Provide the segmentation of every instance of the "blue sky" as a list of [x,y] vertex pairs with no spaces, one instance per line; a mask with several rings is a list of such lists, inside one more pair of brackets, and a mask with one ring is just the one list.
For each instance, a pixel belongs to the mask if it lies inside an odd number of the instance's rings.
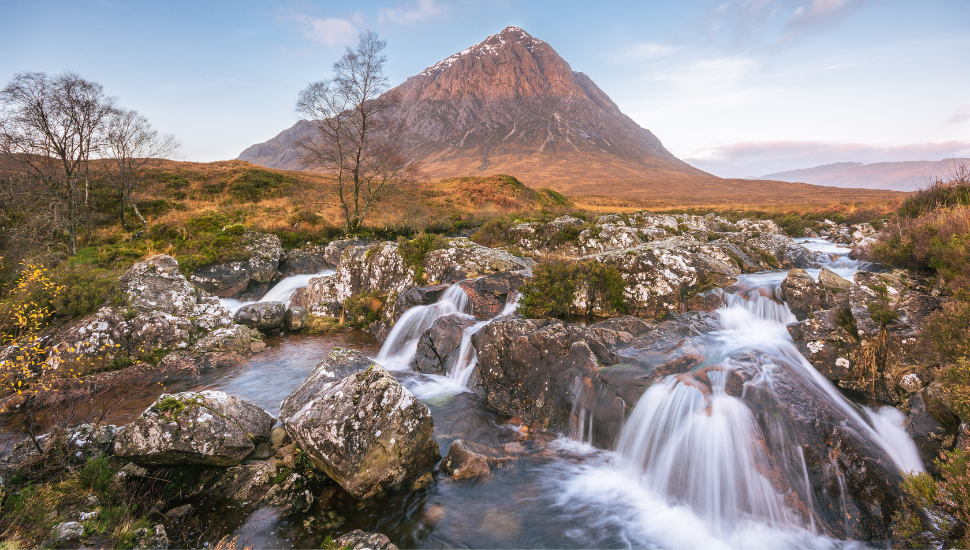
[[181,158],[202,162],[233,158],[245,147],[270,138],[296,121],[293,107],[298,91],[309,82],[326,78],[344,46],[355,42],[357,30],[373,29],[388,41],[388,73],[394,84],[512,24],[551,44],[578,71],[586,72],[635,121],[654,132],[674,154],[720,176],[739,177],[840,161],[936,160],[953,156],[970,156],[970,11],[969,1],[835,0],[730,0],[595,2],[423,0],[259,2],[0,1],[0,81],[7,82],[17,71],[73,71],[103,84],[107,93],[146,115],[159,129],[176,135],[183,143]]

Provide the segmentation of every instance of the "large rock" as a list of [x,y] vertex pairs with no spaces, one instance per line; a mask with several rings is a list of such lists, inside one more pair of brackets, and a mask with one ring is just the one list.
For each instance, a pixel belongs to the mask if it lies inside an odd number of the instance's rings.
[[[616,355],[616,349],[632,343],[638,334],[648,333],[652,326],[636,318],[617,319],[585,327],[568,324],[558,320],[503,318],[484,327],[471,338],[478,355],[477,377],[473,387],[489,407],[511,416],[519,416],[525,423],[560,432],[568,430],[575,403],[582,398],[583,388],[601,385],[600,373],[627,363]],[[602,399],[604,405],[596,414],[603,438],[600,442],[608,445],[617,434],[625,416],[625,407],[635,404],[645,387],[635,376],[615,376],[611,380],[617,387],[604,388],[605,394],[593,389],[591,399]],[[631,400],[625,406],[622,396]],[[624,391],[631,386],[640,390]]]
[[268,440],[275,419],[262,409],[223,392],[207,390],[200,392],[185,392],[173,395],[164,394],[132,423],[121,429],[114,442],[114,454],[143,465],[169,465],[196,464],[218,466],[230,466],[238,464],[253,451],[258,443]]
[[[367,498],[387,487],[431,469],[440,459],[439,447],[433,437],[433,422],[429,409],[418,401],[387,372],[357,352],[334,351],[329,355],[291,395],[284,400],[281,407],[281,421],[288,434],[306,452],[314,466],[324,472],[356,498]],[[368,367],[342,379],[335,377],[336,372],[348,365],[360,366],[369,362]]]
[[404,290],[415,285],[414,272],[405,262],[400,254],[396,243],[385,242],[365,245],[359,244],[347,244],[342,250],[338,267],[335,274],[311,279],[300,297],[300,305],[313,313],[334,316],[339,315],[341,306],[347,298],[365,292],[376,292],[396,298]]
[[411,367],[419,372],[427,374],[444,374],[457,362],[464,331],[475,324],[476,320],[460,314],[453,314],[444,316],[436,320],[421,336],[418,342],[415,356],[411,362]]
[[280,277],[278,268],[284,255],[281,241],[277,235],[264,233],[248,232],[245,236],[244,246],[249,257],[244,260],[215,264],[198,269],[190,277],[192,282],[206,291],[223,298],[250,298],[257,299],[266,292],[271,284]]
[[156,255],[131,267],[120,279],[120,297],[128,306],[103,307],[96,312],[62,328],[51,338],[48,365],[65,376],[109,369],[116,359],[136,360],[158,349],[187,349],[199,334],[232,325],[231,314],[216,298],[194,288],[179,272],[176,260],[167,255]]
[[284,320],[287,310],[286,306],[280,302],[268,301],[270,302],[258,302],[251,304],[244,305],[235,312],[234,319],[235,323],[250,327],[264,332],[277,329],[283,326]]
[[[715,245],[701,245],[692,239],[679,237],[653,241],[629,250],[608,252],[584,258],[617,267],[625,282],[624,301],[628,312],[639,317],[656,318],[686,307],[687,300],[693,296],[717,286],[723,286],[733,283],[741,272],[737,265],[726,256],[719,259]],[[592,308],[594,314],[604,315],[611,309],[608,304],[594,304]],[[587,309],[587,304],[573,304],[578,309]]]
[[822,309],[822,297],[816,283],[808,273],[801,269],[791,269],[781,285],[781,295],[794,315],[800,320],[804,320],[812,313]]

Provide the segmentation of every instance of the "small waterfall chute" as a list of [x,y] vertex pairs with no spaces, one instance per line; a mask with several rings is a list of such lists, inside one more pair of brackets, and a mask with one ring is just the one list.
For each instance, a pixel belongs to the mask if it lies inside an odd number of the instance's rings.
[[418,341],[423,333],[438,319],[446,315],[458,313],[464,313],[468,306],[468,297],[459,284],[454,284],[447,289],[435,303],[428,305],[420,305],[408,309],[395,324],[387,338],[378,355],[376,361],[386,368],[392,370],[407,370],[415,354]]

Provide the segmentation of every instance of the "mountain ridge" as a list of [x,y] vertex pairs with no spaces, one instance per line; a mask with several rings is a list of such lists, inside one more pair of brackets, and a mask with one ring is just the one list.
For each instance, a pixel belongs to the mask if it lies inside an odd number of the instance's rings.
[[970,158],[952,158],[935,161],[904,161],[869,163],[849,162],[840,162],[758,176],[749,179],[782,181],[854,189],[877,189],[908,192],[913,191],[925,186],[937,177],[946,179],[947,172],[962,163],[970,165]]

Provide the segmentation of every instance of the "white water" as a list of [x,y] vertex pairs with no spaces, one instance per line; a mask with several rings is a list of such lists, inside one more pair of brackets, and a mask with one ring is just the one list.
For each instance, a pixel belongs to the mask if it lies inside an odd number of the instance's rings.
[[234,314],[239,309],[245,305],[260,302],[278,301],[289,307],[292,296],[296,290],[306,287],[311,279],[318,277],[335,274],[335,271],[329,269],[313,274],[295,275],[283,279],[273,287],[262,297],[256,301],[243,301],[227,298],[220,298],[220,303]]
[[[410,363],[416,353],[417,344],[421,336],[437,319],[450,314],[463,314],[467,306],[467,296],[457,283],[444,293],[437,303],[427,306],[416,306],[408,310],[395,325],[375,361],[391,370],[403,371],[410,369]],[[472,336],[486,326],[497,319],[513,314],[519,302],[515,299],[508,302],[499,315],[491,319],[478,322],[464,329],[455,364],[449,366],[445,376],[430,374],[414,373],[413,377],[405,381],[406,387],[417,397],[423,399],[469,391],[468,386],[478,361],[477,354],[471,340]],[[468,318],[474,318],[466,314]]]
[[468,303],[468,298],[463,289],[457,283],[448,288],[435,304],[415,306],[406,311],[395,324],[375,360],[387,369],[401,371],[408,369],[411,360],[415,355],[418,342],[423,332],[427,330],[436,320],[446,315],[458,313],[465,313]]
[[[724,391],[734,356],[749,369],[754,367],[759,375],[746,384],[745,391],[754,385],[773,393],[774,373],[783,368],[813,392],[808,398],[822,400],[837,408],[847,418],[843,426],[883,449],[901,471],[922,471],[923,467],[914,443],[903,430],[902,414],[889,406],[876,411],[854,406],[797,351],[784,325],[796,321],[788,307],[771,299],[775,292],[764,287],[749,291],[747,296],[723,295],[725,305],[716,312],[721,328],[698,341],[706,361],[688,373],[669,376],[650,387],[637,403],[622,429],[616,449],[565,473],[554,484],[562,496],[558,502],[564,513],[585,517],[597,510],[604,530],[622,533],[631,546],[714,548],[721,547],[787,548],[849,546],[856,544],[817,535],[813,493],[802,446],[783,437],[787,449],[775,449],[776,456],[790,449],[795,460],[788,484],[808,508],[805,517],[790,508],[782,491],[763,474],[772,471],[760,426],[744,401]],[[582,413],[572,431],[580,447],[587,448],[592,420]],[[859,264],[845,258],[843,277],[851,279]],[[842,514],[847,512],[842,475],[834,475],[842,487]],[[781,282],[777,271],[764,281]],[[760,282],[755,275],[747,284]]]

